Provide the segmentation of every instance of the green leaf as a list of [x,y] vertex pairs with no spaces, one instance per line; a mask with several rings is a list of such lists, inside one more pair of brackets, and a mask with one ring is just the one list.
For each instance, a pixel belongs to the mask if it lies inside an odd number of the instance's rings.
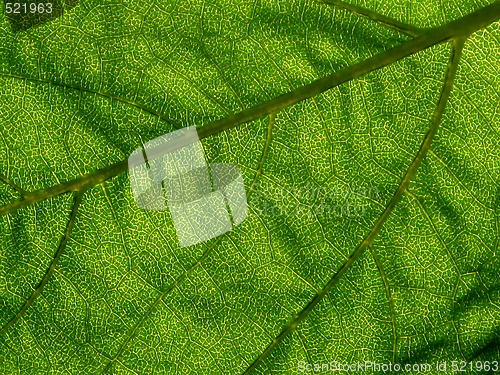
[[[205,2],[63,2],[67,11],[21,30],[5,16],[0,26],[0,217],[0,372],[7,374],[177,374],[294,373],[331,363],[430,364],[433,372],[445,362],[450,373],[454,361],[465,361],[469,373],[500,359],[500,263],[498,251],[500,224],[500,77],[500,2],[374,2],[347,4],[337,0],[245,2],[212,0]],[[127,173],[127,159],[131,152],[149,140],[176,129],[196,125],[209,163],[233,163],[242,170],[250,216],[230,232],[197,246],[180,248],[169,212],[143,211],[135,205]]]

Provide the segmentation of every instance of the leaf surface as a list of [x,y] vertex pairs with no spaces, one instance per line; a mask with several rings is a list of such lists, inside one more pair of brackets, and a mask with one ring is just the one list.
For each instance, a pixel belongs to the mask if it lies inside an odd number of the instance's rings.
[[[463,36],[468,24],[448,23],[489,6],[487,1],[418,4],[407,1],[352,3],[415,27],[417,36],[407,35],[370,19],[326,4],[309,1],[221,2],[80,2],[62,16],[23,31],[14,30],[5,16],[0,29],[0,181],[0,360],[2,373],[57,374],[296,373],[299,363],[428,363],[500,360],[499,248],[500,212],[500,116],[499,109],[500,13],[488,12],[492,20]],[[249,218],[227,234],[195,246],[180,249],[169,212],[142,211],[134,202],[124,160],[145,142],[177,128],[197,125],[208,161],[238,164],[243,174],[249,206]]]

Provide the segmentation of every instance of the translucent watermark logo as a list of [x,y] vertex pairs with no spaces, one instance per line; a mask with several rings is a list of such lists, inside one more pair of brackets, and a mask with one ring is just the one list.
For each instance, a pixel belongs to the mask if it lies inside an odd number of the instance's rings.
[[229,164],[215,164],[207,165],[202,146],[195,127],[188,127],[163,135],[144,144],[144,149],[138,148],[130,156],[128,160],[130,182],[136,206],[146,210],[166,210],[168,205],[181,247],[189,246],[219,236],[242,222],[248,216],[246,194],[240,170],[237,166]]
[[[356,372],[367,373],[384,373],[407,372],[417,372],[421,373],[426,372],[434,372],[434,367],[427,363],[403,364],[390,362],[386,363],[379,363],[371,361],[358,362],[354,363],[343,363],[336,361],[332,361],[328,363],[308,363],[304,361],[298,361],[297,366],[297,371],[304,373],[320,373],[331,372],[352,373]],[[443,371],[443,363],[438,363],[435,367],[437,372]],[[446,371],[446,363],[444,363],[444,371]]]
[[272,188],[266,187],[257,184],[252,187],[252,193],[249,204],[255,214],[259,216],[276,217],[305,217],[309,219],[324,217],[351,218],[361,217],[365,215],[370,204],[380,199],[380,189],[376,186],[314,186],[310,185],[294,186],[280,186]]

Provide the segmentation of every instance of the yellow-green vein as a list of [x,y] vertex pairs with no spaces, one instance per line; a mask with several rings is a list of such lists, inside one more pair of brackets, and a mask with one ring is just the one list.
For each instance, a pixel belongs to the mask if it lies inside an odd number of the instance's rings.
[[436,109],[433,115],[429,129],[417,154],[404,176],[398,188],[386,208],[369,233],[363,241],[322,290],[318,291],[314,298],[299,313],[294,316],[288,324],[275,339],[274,338],[263,351],[247,369],[244,373],[246,375],[251,374],[271,353],[309,314],[316,305],[320,302],[347,271],[357,258],[362,254],[366,247],[372,246],[373,242],[383,225],[406,190],[416,171],[430,148],[433,139],[438,129],[445,107],[449,97],[465,40],[465,36],[453,40],[453,47],[447,72],[446,77]]
[[415,37],[422,34],[425,30],[416,27],[399,21],[368,9],[351,4],[338,0],[316,0],[317,2],[328,4],[366,18],[370,19],[390,28],[391,28],[410,36]]
[[84,190],[76,192],[74,202],[70,217],[65,231],[62,237],[58,248],[53,259],[42,280],[29,297],[16,315],[0,329],[0,335],[2,335],[6,330],[17,322],[25,313],[35,300],[41,293],[43,289],[51,277],[60,258],[64,250],[65,249],[75,223],[76,216],[85,191]]

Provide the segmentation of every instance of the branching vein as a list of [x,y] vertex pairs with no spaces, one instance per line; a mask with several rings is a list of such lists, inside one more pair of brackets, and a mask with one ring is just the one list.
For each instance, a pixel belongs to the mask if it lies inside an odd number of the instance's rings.
[[355,14],[375,21],[383,25],[413,37],[415,37],[422,34],[425,30],[416,27],[399,21],[394,19],[370,10],[365,8],[354,5],[338,0],[316,0],[316,1],[327,4],[332,5],[338,8],[351,12]]
[[23,189],[17,185],[10,179],[2,174],[0,174],[0,181],[1,181],[9,186],[18,193],[24,198],[27,194],[27,192]]
[[381,263],[375,250],[373,246],[370,246],[370,250],[373,258],[375,262],[381,278],[383,282],[387,300],[389,305],[391,321],[392,334],[393,338],[392,359],[391,358],[392,363],[396,363],[397,343],[396,317],[393,298],[388,280],[384,271]]
[[453,48],[445,80],[437,106],[431,121],[430,128],[425,137],[418,153],[407,171],[394,195],[386,208],[370,232],[359,246],[327,284],[323,290],[318,291],[316,295],[305,308],[293,317],[289,323],[283,330],[264,350],[248,368],[244,374],[247,375],[252,373],[271,353],[309,314],[316,305],[320,302],[347,271],[355,261],[363,252],[366,248],[372,246],[375,238],[400,199],[407,188],[415,173],[421,163],[429,150],[433,139],[436,134],[448,99],[452,88],[454,79],[465,39],[465,36],[453,41]]
[[[200,266],[221,240],[225,237],[226,233],[215,240],[195,263],[187,269],[167,288],[162,292],[143,315],[136,323],[118,349],[116,355],[109,361],[103,372],[104,374],[120,356],[124,349],[135,333],[152,313],[163,299],[168,295],[195,269]],[[254,184],[258,183],[258,178],[261,176],[262,170],[272,138],[272,131],[274,126],[276,115],[274,112],[270,117],[266,139],[261,159],[251,187],[247,190],[247,200],[249,200],[252,194]]]
[[17,314],[5,325],[0,330],[0,336],[10,327],[16,323],[19,319],[23,317],[26,312],[40,294],[51,277],[60,258],[67,244],[68,239],[69,239],[74,226],[77,213],[84,194],[83,190],[76,193],[74,203],[68,223],[66,230],[61,239],[59,246],[51,263],[40,283],[35,289]]

